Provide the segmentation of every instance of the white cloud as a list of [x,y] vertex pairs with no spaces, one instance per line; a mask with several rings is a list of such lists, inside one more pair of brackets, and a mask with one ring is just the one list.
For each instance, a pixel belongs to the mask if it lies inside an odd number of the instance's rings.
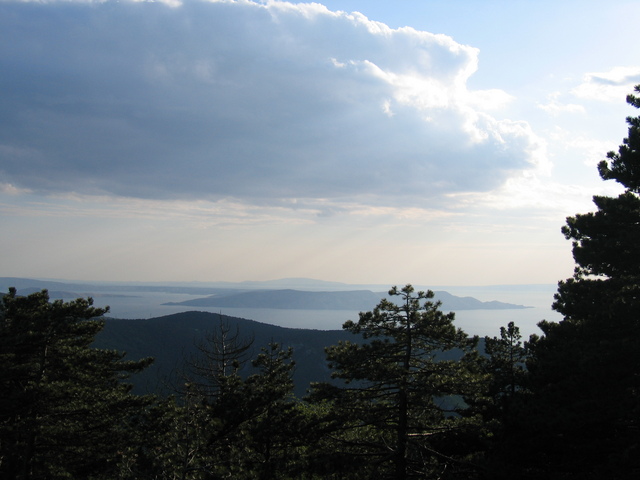
[[566,151],[571,150],[575,153],[572,155],[582,158],[582,164],[595,168],[597,164],[605,158],[607,152],[615,149],[615,143],[582,133],[573,132],[557,127],[550,134],[549,138]]
[[467,91],[464,101],[467,104],[481,111],[491,111],[503,109],[511,103],[515,98],[506,92],[498,89],[490,89],[488,90]]
[[540,168],[544,163],[544,147],[526,123],[494,118],[489,112],[507,104],[512,98],[500,90],[469,91],[466,82],[477,69],[479,50],[456,43],[452,38],[406,28],[394,29],[356,13],[332,12],[320,4],[245,1],[189,2],[174,8],[155,3],[26,5],[0,2],[0,43],[9,46],[0,51],[0,69],[5,73],[0,123],[0,173],[8,184],[42,193],[63,192],[158,199],[198,199],[214,201],[227,198],[262,204],[287,205],[285,199],[304,199],[312,203],[327,199],[331,204],[412,205],[443,201],[448,193],[489,191],[520,171]]
[[23,195],[31,193],[28,189],[24,189],[18,188],[10,183],[6,183],[0,182],[0,194],[3,194],[13,196]]
[[[468,193],[451,195],[451,203],[456,205],[459,210],[466,212],[465,222],[470,223],[474,214],[484,219],[488,212],[494,212],[488,224],[499,224],[504,223],[508,228],[523,231],[530,229],[539,229],[541,224],[546,228],[560,228],[566,217],[578,213],[594,210],[592,199],[594,192],[593,188],[581,185],[560,183],[537,175],[523,175],[510,178],[501,188],[486,193]],[[604,194],[614,193],[612,189],[602,190]],[[499,215],[494,214],[501,211]]]
[[559,91],[548,95],[548,103],[544,104],[538,102],[538,108],[539,108],[554,116],[564,113],[586,113],[586,109],[582,105],[569,103],[563,103],[559,100],[561,95]]
[[627,94],[631,92],[636,84],[640,83],[640,66],[633,66],[629,67],[615,67],[607,72],[593,73],[586,74],[582,83],[572,90],[572,93],[578,97],[588,99],[611,102],[619,102],[625,98]]

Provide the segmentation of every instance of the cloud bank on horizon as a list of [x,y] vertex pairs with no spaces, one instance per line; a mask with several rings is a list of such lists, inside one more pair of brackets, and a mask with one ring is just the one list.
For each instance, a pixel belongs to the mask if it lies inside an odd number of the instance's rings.
[[417,206],[453,193],[484,192],[497,188],[515,174],[544,167],[544,146],[525,122],[494,118],[490,111],[509,101],[509,95],[499,90],[473,91],[466,84],[478,65],[478,49],[456,43],[452,38],[409,28],[392,29],[357,13],[334,12],[321,5],[280,2],[195,1],[176,4],[96,2],[0,3],[0,61],[2,65],[0,123],[0,170],[4,185],[40,194],[73,193],[155,199],[218,200],[230,197],[248,203],[275,203],[285,205],[299,199],[395,206]]

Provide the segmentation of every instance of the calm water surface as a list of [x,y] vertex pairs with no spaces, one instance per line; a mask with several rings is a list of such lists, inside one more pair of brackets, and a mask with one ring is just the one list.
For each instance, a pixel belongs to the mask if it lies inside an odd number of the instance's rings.
[[[244,318],[284,327],[326,330],[340,329],[345,320],[358,320],[358,312],[345,310],[305,310],[202,307],[169,306],[161,304],[168,302],[178,302],[200,297],[191,295],[158,293],[148,293],[132,296],[126,292],[122,292],[122,296],[94,297],[95,305],[99,307],[107,305],[111,307],[109,316],[117,318],[136,319],[149,318],[177,313],[190,310],[206,311]],[[435,290],[445,290],[456,296],[471,296],[482,301],[495,300],[508,303],[531,306],[525,309],[491,310],[456,310],[456,325],[472,335],[489,336],[498,336],[500,327],[513,320],[517,324],[525,340],[531,333],[541,333],[536,325],[542,319],[558,321],[562,318],[558,313],[551,310],[556,285],[537,285],[533,286],[452,287],[433,288]],[[445,304],[443,310],[448,311]]]

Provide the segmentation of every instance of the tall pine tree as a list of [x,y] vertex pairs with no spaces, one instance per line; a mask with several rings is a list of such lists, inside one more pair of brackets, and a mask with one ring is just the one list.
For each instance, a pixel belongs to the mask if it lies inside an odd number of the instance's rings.
[[346,382],[343,387],[317,386],[314,398],[330,398],[334,403],[333,416],[343,420],[352,430],[343,432],[338,443],[342,455],[350,457],[348,467],[359,466],[353,478],[427,478],[442,478],[443,473],[464,469],[466,478],[470,478],[469,464],[462,461],[468,452],[464,445],[468,421],[455,414],[465,407],[459,397],[469,394],[480,387],[481,379],[460,357],[467,351],[471,355],[477,339],[471,339],[453,324],[454,314],[440,312],[440,302],[431,301],[434,292],[415,292],[410,284],[401,289],[393,287],[388,295],[400,298],[398,304],[384,298],[373,311],[360,313],[359,322],[347,321],[342,328],[363,336],[363,342],[345,342],[327,349],[327,358],[334,371],[333,376]]
[[[603,180],[617,180],[625,191],[616,197],[594,196],[597,211],[570,217],[562,230],[566,238],[573,241],[573,254],[576,264],[574,277],[560,283],[553,307],[565,317],[560,323],[543,322],[539,325],[545,335],[530,342],[532,356],[529,365],[533,395],[528,409],[523,412],[520,439],[514,439],[512,445],[526,445],[524,449],[511,457],[519,459],[519,468],[526,464],[531,478],[587,479],[592,478],[640,478],[640,160],[640,117],[628,117],[629,131],[617,153],[611,151],[598,167]],[[630,94],[627,99],[630,105],[640,109],[640,98]]]
[[3,298],[0,310],[0,477],[7,479],[115,478],[123,453],[136,437],[128,422],[149,402],[148,398],[135,396],[130,393],[130,386],[120,381],[150,364],[149,359],[134,362],[123,360],[123,352],[91,348],[95,336],[104,326],[99,319],[108,309],[93,308],[91,299],[79,299],[66,303],[60,300],[49,302],[47,290],[24,297],[17,296],[14,288]]

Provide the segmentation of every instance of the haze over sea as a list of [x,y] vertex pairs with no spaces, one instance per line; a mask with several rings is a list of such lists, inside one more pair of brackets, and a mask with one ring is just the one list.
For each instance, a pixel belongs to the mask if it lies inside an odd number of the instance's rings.
[[[149,318],[172,314],[190,310],[207,311],[285,327],[326,330],[340,329],[346,320],[357,320],[359,311],[346,310],[308,310],[253,308],[190,307],[182,305],[162,305],[167,302],[179,302],[200,297],[203,295],[174,294],[153,292],[132,294],[128,291],[112,292],[123,296],[95,297],[95,305],[100,307],[110,305],[110,317],[134,319]],[[457,296],[470,296],[482,301],[497,301],[527,306],[532,308],[520,309],[488,310],[456,310],[456,325],[472,335],[488,336],[499,336],[499,328],[512,320],[518,325],[524,338],[533,333],[541,333],[536,325],[542,319],[559,321],[561,316],[552,310],[551,306],[557,286],[552,284],[535,285],[470,286],[466,287],[454,286],[430,287],[435,291],[445,291]],[[383,293],[388,287],[380,286],[372,291]],[[428,287],[419,286],[417,288],[426,290]],[[443,311],[449,311],[444,304]]]

